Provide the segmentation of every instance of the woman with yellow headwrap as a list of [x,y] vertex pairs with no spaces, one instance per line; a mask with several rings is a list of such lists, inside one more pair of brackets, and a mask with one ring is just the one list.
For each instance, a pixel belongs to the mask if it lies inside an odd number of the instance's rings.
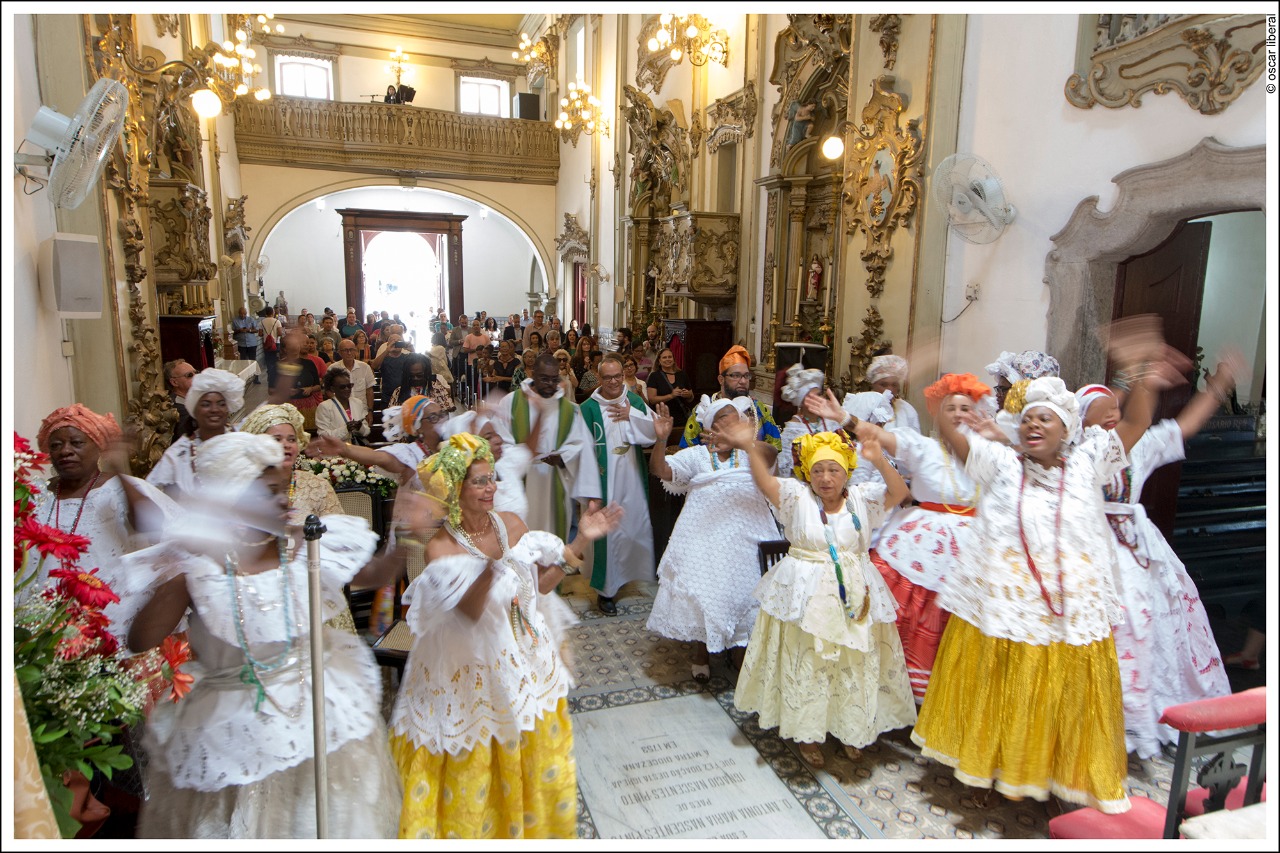
[[453,435],[419,470],[429,495],[445,503],[448,519],[426,544],[427,569],[412,582],[402,598],[409,607],[406,620],[414,639],[390,725],[392,753],[400,769],[404,792],[399,834],[401,838],[568,838],[576,836],[576,773],[566,699],[571,677],[560,656],[561,629],[573,616],[554,592],[568,565],[578,569],[586,542],[603,537],[622,517],[616,505],[582,515],[577,539],[567,546],[554,534],[529,530],[516,514],[492,510],[497,485],[488,441],[470,433]]
[[913,724],[916,714],[896,626],[893,596],[867,558],[871,530],[882,521],[886,506],[896,506],[908,493],[906,485],[887,460],[873,436],[862,448],[885,482],[849,484],[849,473],[858,463],[848,435],[826,432],[800,437],[796,479],[774,477],[751,423],[743,420],[722,432],[732,446],[748,450],[753,480],[774,508],[791,544],[787,554],[759,581],[754,594],[761,603],[735,693],[735,706],[759,713],[759,724],[797,742],[802,758],[812,766],[822,767],[825,761],[821,747],[830,732],[838,739],[851,761],[860,757],[860,747],[874,741],[881,732]]

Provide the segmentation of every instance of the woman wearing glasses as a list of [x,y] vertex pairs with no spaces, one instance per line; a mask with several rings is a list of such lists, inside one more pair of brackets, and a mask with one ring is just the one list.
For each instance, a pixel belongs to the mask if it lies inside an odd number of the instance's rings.
[[440,439],[436,427],[448,419],[448,413],[436,402],[424,396],[418,395],[409,398],[403,405],[385,408],[383,418],[383,434],[390,441],[397,442],[378,449],[363,447],[347,443],[342,439],[322,434],[313,444],[309,456],[341,456],[363,465],[382,469],[395,479],[401,487],[408,486],[419,491],[424,490],[417,472],[417,465],[434,451]]
[[372,415],[368,410],[364,399],[352,394],[353,384],[349,371],[340,366],[334,366],[326,374],[323,381],[324,389],[329,396],[316,410],[316,424],[319,435],[360,443],[369,435]]

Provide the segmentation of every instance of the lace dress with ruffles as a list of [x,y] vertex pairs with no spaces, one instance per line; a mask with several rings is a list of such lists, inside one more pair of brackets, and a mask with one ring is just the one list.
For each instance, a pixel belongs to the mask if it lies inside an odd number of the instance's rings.
[[659,586],[646,627],[663,636],[678,640],[704,642],[712,654],[747,644],[759,607],[752,593],[760,578],[758,566],[758,542],[780,538],[768,504],[752,480],[745,452],[735,451],[729,460],[713,464],[709,448],[699,445],[683,449],[666,459],[672,471],[672,481],[662,483],[670,494],[688,494],[657,570]]
[[[492,561],[445,527],[470,553],[437,558],[410,585],[402,598],[409,605],[406,621],[414,639],[391,720],[392,748],[406,790],[399,830],[402,838],[572,837],[576,835],[576,771],[566,699],[572,678],[559,653],[565,630],[575,617],[557,595],[539,593],[537,566],[562,563],[563,543],[556,535],[529,530],[513,548],[508,546],[505,524],[498,513],[490,513],[504,553],[500,561]],[[474,622],[457,608],[463,596],[486,569],[495,572],[482,614]]]
[[[150,794],[141,811],[138,834],[143,837],[196,838],[314,838],[316,834],[313,722],[306,548],[300,548],[278,568],[252,575],[231,574],[224,560],[188,552],[173,540],[128,557],[131,568],[149,568],[161,579],[183,573],[193,605],[188,612],[189,641],[197,659],[185,668],[196,678],[190,693],[176,704],[160,703],[148,720],[143,744],[150,756],[147,781]],[[394,835],[401,794],[378,704],[381,694],[380,671],[363,639],[328,627],[324,631],[324,685],[330,837],[377,838]],[[378,538],[361,519],[347,516],[325,516],[320,576],[325,620],[335,617],[343,603],[342,588],[371,558]],[[257,668],[261,689],[247,676],[246,646],[256,661],[269,662],[291,649],[278,669]]]
[[882,578],[870,563],[866,549],[871,530],[883,517],[884,486],[851,484],[845,507],[829,516],[847,599],[842,603],[819,504],[807,483],[779,478],[780,496],[776,514],[792,544],[787,554],[760,580],[753,593],[761,604],[736,689],[735,704],[740,710],[759,712],[761,728],[779,727],[779,735],[801,742],[822,743],[830,732],[846,745],[860,747],[873,742],[880,733],[912,724],[917,716],[896,626],[894,601]]

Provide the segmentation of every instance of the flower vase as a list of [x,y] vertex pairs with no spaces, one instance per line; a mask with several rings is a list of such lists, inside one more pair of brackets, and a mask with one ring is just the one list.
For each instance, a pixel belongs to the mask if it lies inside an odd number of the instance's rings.
[[85,839],[94,836],[101,828],[111,813],[111,809],[95,797],[90,789],[89,779],[78,770],[69,770],[63,773],[63,783],[71,793],[70,816],[82,825],[75,835],[76,839]]

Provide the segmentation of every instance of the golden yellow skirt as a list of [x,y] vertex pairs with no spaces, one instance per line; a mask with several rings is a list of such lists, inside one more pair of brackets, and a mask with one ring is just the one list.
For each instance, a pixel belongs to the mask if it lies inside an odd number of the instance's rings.
[[1088,805],[1108,814],[1130,809],[1124,786],[1127,774],[1122,693],[1118,663],[1112,637],[1081,647],[1058,642],[1042,646],[989,637],[971,624],[953,615],[947,624],[912,738],[925,755],[954,768],[956,778],[973,787],[994,788],[1006,796],[1046,801],[1051,793],[1066,801]]
[[431,753],[398,734],[391,737],[391,753],[400,771],[404,792],[399,831],[399,838],[487,839],[492,838],[576,838],[576,773],[570,720],[565,699],[561,698],[554,711],[539,718],[531,731],[522,732],[519,741],[500,745],[496,740],[457,755]]

